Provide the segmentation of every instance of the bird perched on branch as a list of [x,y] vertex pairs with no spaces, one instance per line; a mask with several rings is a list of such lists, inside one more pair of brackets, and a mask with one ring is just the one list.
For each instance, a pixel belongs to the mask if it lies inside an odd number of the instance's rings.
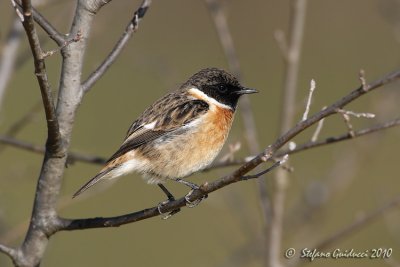
[[198,189],[198,185],[181,179],[208,166],[215,158],[221,149],[229,133],[240,95],[256,93],[255,89],[243,87],[235,77],[223,70],[215,68],[207,68],[196,73],[177,90],[169,93],[154,103],[144,111],[138,119],[134,121],[128,131],[125,139],[121,146],[110,158],[103,169],[76,192],[73,197],[77,196],[99,182],[119,177],[135,171],[142,174],[149,184],[158,184],[170,201],[174,199],[172,195],[162,184],[168,180],[173,180],[185,184],[193,190]]

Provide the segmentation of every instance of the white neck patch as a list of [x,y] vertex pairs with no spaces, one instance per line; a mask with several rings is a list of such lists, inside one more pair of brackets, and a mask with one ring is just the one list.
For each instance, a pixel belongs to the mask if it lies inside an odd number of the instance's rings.
[[221,103],[215,99],[207,95],[203,92],[197,88],[193,87],[189,89],[190,94],[191,94],[198,98],[199,99],[204,101],[210,104],[212,104],[221,108],[232,110],[232,107],[229,106],[225,104]]

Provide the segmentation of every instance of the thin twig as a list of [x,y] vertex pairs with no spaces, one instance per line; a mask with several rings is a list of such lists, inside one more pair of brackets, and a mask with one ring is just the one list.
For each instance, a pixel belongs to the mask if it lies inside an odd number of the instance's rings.
[[316,83],[314,79],[312,79],[310,83],[310,88],[308,97],[304,114],[303,115],[302,120],[306,120],[310,109],[313,93],[316,87]]
[[280,152],[276,154],[277,157],[281,156],[285,154],[292,154],[304,151],[305,150],[331,144],[338,142],[347,140],[359,137],[386,129],[397,126],[400,126],[400,118],[398,118],[393,120],[370,127],[362,130],[354,131],[354,137],[350,133],[346,133],[335,137],[330,137],[320,141],[312,141],[299,145],[293,150],[280,151]]
[[[9,136],[0,135],[0,143],[23,149],[29,151],[40,154],[44,154],[46,150],[44,146],[36,145],[20,140],[14,138]],[[67,162],[69,163],[73,163],[74,161],[78,161],[96,164],[104,164],[107,160],[108,159],[102,157],[85,154],[73,152],[69,152]]]
[[359,79],[361,83],[361,86],[364,88],[366,85],[367,84],[365,76],[365,71],[361,69],[359,72]]
[[14,249],[10,247],[6,246],[2,244],[0,244],[0,252],[1,252],[7,255],[12,259],[14,260],[17,256],[17,251]]
[[18,17],[21,23],[22,22],[24,21],[24,17],[19,9],[17,4],[15,0],[11,0],[11,2],[15,10],[16,14]]
[[[318,138],[323,127],[324,122],[325,120],[323,119],[319,121],[317,126],[311,138],[311,142],[316,142]],[[323,107],[324,110],[327,107]]]
[[48,80],[46,68],[43,56],[43,52],[41,48],[39,40],[34,23],[32,13],[32,6],[30,0],[22,0],[22,7],[24,18],[23,25],[28,38],[34,60],[35,72],[40,88],[43,104],[45,111],[47,123],[48,133],[48,137],[47,144],[49,151],[55,155],[59,153],[61,138],[57,116],[56,115],[54,102],[49,82]]
[[[58,46],[62,46],[66,41],[66,39],[64,35],[63,35],[54,28],[52,24],[47,21],[35,8],[31,7],[31,10],[33,18],[38,24],[48,35],[53,41],[55,41]],[[17,13],[22,11],[22,5],[20,2],[16,2],[13,0],[11,1],[17,4],[16,10],[18,10]]]
[[241,177],[241,180],[246,180],[258,178],[261,176],[266,174],[270,172],[276,168],[280,166],[286,162],[287,162],[289,155],[287,154],[282,158],[283,159],[276,162],[271,166],[265,170],[262,171],[256,174],[252,175],[246,175]]
[[[400,70],[389,74],[365,86],[365,90],[361,87],[351,92],[333,104],[313,115],[306,120],[299,122],[292,128],[276,140],[272,145],[268,146],[265,150],[250,161],[246,163],[230,174],[211,182],[207,182],[198,189],[193,191],[193,193],[188,197],[190,202],[192,202],[233,183],[241,181],[241,177],[262,163],[268,160],[285,144],[294,137],[306,129],[315,124],[321,119],[335,114],[337,109],[343,107],[356,99],[369,92],[384,85],[400,78]],[[57,227],[54,231],[69,230],[80,230],[90,228],[116,227],[122,225],[139,221],[160,215],[158,211],[158,206],[132,213],[114,217],[103,218],[71,219],[60,218]],[[186,206],[185,196],[179,199],[171,201],[163,206],[163,211],[168,212]]]
[[[300,62],[300,57],[305,25],[307,0],[292,0],[289,25],[289,32],[286,53],[282,54],[286,64],[285,68],[283,90],[283,94],[281,106],[280,127],[279,136],[288,131],[293,124],[295,116],[295,104],[298,79]],[[275,189],[273,193],[271,224],[269,230],[267,250],[268,266],[273,267],[281,266],[281,244],[282,240],[284,207],[286,196],[286,192],[288,184],[288,173],[278,169],[275,174],[274,181]],[[282,45],[283,41],[277,44]]]
[[341,114],[347,128],[350,136],[354,137],[355,133],[354,132],[353,127],[350,121],[350,117],[349,115],[345,113],[340,113],[339,111],[339,114]]
[[97,81],[105,74],[108,69],[115,61],[125,47],[132,36],[134,32],[136,32],[139,26],[139,23],[146,13],[152,1],[150,0],[144,0],[140,6],[135,12],[131,20],[126,27],[125,31],[116,44],[110,53],[104,60],[96,69],[93,73],[91,73],[87,80],[82,83],[82,88],[83,92],[88,92]]
[[80,41],[82,36],[80,31],[79,30],[75,37],[71,38],[72,39],[67,40],[61,45],[57,48],[44,52],[42,56],[44,57],[42,58],[46,58],[50,56],[51,56],[60,51],[71,43]]
[[317,125],[316,129],[313,134],[311,138],[312,143],[313,142],[316,142],[318,138],[323,127],[323,125],[325,120],[323,119],[319,121]]
[[371,118],[375,118],[376,115],[372,113],[359,113],[347,110],[339,109],[338,108],[337,112],[343,114],[349,115],[359,118],[366,118],[370,119]]
[[[369,113],[356,113],[354,112],[341,109],[339,109],[338,108],[337,113],[341,114],[348,129],[350,135],[354,137],[354,132],[353,127],[350,121],[350,115],[354,116],[358,118],[364,117],[365,118],[374,118],[375,116],[375,114]],[[362,85],[363,88],[366,85]]]

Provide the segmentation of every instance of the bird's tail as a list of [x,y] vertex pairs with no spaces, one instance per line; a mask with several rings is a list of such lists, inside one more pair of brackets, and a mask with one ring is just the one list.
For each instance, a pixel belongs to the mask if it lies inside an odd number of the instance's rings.
[[111,173],[110,172],[115,168],[106,168],[100,172],[95,176],[91,179],[85,184],[75,193],[74,194],[72,198],[74,198],[82,193],[97,183],[108,176],[106,175]]

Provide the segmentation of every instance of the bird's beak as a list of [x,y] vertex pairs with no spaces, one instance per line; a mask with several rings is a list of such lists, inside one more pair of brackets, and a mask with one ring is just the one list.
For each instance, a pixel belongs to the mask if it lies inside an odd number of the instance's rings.
[[257,93],[259,92],[255,89],[243,87],[240,89],[242,90],[236,91],[236,94],[242,95],[245,94],[250,94]]

